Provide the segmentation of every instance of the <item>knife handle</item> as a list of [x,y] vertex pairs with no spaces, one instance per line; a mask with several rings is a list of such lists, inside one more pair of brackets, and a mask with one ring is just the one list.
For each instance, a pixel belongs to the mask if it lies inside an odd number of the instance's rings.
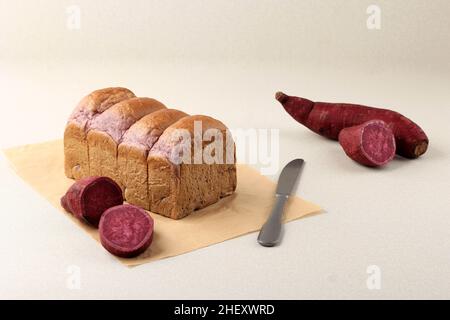
[[288,198],[288,195],[276,195],[276,199],[275,204],[269,217],[265,224],[263,226],[260,232],[257,240],[259,244],[263,246],[270,247],[275,246],[279,242],[280,238],[282,223],[283,212],[284,206]]

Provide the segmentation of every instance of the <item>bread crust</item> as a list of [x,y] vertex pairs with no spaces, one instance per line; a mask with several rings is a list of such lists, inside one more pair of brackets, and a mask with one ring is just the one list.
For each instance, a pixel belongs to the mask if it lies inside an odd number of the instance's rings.
[[118,102],[135,97],[134,93],[127,88],[115,87],[111,87],[93,91],[81,100],[69,118],[64,134],[64,145],[65,161],[64,165],[65,175],[69,178],[73,178],[77,180],[89,176],[89,165],[88,146],[86,138],[92,120]]
[[180,119],[188,115],[184,112],[174,109],[162,109],[147,115],[142,118],[130,127],[125,134],[122,142],[118,148],[118,169],[120,181],[124,188],[124,195],[128,202],[139,206],[145,209],[149,210],[147,157],[149,151],[166,128]]
[[[149,153],[148,162],[149,210],[174,219],[180,219],[190,214],[195,210],[203,208],[216,202],[221,198],[233,193],[236,187],[235,148],[231,136],[227,134],[227,128],[222,122],[207,116],[197,115],[183,118],[166,129]],[[203,135],[208,129],[216,129],[220,131],[224,139],[223,144],[223,155],[226,155],[227,138],[232,140],[227,142],[233,145],[233,163],[226,163],[226,158],[221,164],[194,163],[194,155],[191,151],[191,163],[174,164],[171,153],[176,146],[178,140],[174,134],[178,129],[183,129],[191,135],[193,149],[195,122],[201,122]],[[202,141],[202,149],[208,146],[212,142]]]
[[134,123],[146,115],[166,107],[163,104],[155,99],[145,98],[132,98],[118,103],[100,115],[92,122],[90,130],[87,135],[88,148],[89,152],[89,159],[90,175],[107,176],[115,181],[123,188],[118,172],[118,166],[117,162],[118,148],[124,134]]

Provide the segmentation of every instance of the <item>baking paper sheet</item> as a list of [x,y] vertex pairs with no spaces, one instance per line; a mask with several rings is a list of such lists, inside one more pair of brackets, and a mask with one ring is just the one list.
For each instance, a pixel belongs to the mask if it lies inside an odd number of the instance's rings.
[[[259,230],[270,212],[274,201],[275,183],[263,176],[256,170],[246,165],[238,165],[237,174],[238,178],[237,189],[234,195],[222,199],[217,203],[194,213],[187,217],[180,220],[174,220],[152,213],[151,215],[155,221],[155,230],[153,242],[150,248],[138,257],[129,259],[118,258],[124,265],[133,266],[169,257],[175,256]],[[38,144],[27,145],[4,150],[5,155],[18,175],[47,200],[97,241],[101,250],[97,229],[77,220],[71,215],[64,211],[60,204],[60,198],[74,181],[65,177],[63,166],[64,157],[62,139]],[[285,221],[290,221],[320,211],[320,207],[297,197],[290,197],[285,210]]]

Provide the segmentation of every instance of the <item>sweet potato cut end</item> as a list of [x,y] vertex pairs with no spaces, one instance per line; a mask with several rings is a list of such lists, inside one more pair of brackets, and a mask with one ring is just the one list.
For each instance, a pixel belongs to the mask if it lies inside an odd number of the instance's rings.
[[414,152],[415,158],[419,157],[420,156],[426,152],[428,148],[428,142],[426,141],[422,141],[424,142],[421,142],[415,147]]
[[98,227],[99,222],[102,215],[109,208],[119,205],[123,203],[123,195],[121,189],[112,179],[105,177],[99,177],[93,181],[86,187],[81,196],[81,203],[83,218],[94,226]]
[[360,125],[343,129],[339,135],[339,141],[345,152],[349,157],[360,164],[372,167],[377,167],[385,165],[393,159],[395,155],[396,147],[395,138],[392,132],[384,122],[379,120],[371,120]]
[[362,150],[366,156],[373,164],[377,166],[381,166],[387,163],[393,159],[395,155],[395,138],[391,130],[387,126],[384,122],[378,121],[372,121],[364,125],[361,140]]

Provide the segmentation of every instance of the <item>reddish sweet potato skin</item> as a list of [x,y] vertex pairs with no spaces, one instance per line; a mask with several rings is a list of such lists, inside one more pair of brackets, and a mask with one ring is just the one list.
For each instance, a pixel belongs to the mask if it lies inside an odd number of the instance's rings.
[[[105,210],[109,207],[115,206],[123,203],[123,198],[121,189],[118,184],[108,177],[91,176],[77,181],[72,185],[61,199],[61,204],[64,209],[72,214],[77,218],[88,222],[94,226],[97,227],[104,210]],[[98,199],[90,199],[89,194],[93,188],[105,188],[105,184],[107,187],[107,192],[109,193]],[[100,208],[96,211],[91,209]]]
[[132,258],[142,253],[151,245],[153,238],[154,221],[146,211],[134,205],[125,204],[113,207],[105,211],[100,220],[99,227],[99,231],[101,243],[105,249],[114,255],[125,258]]
[[[353,160],[363,165],[371,167],[376,167],[385,165],[393,159],[395,155],[396,147],[394,135],[387,125],[383,121],[377,120],[371,120],[360,125],[342,129],[339,135],[339,141],[347,156]],[[376,136],[369,137],[369,135],[364,132],[371,134],[368,131],[376,132]],[[370,149],[376,149],[377,154],[375,156]],[[373,146],[373,148],[366,148],[365,145]]]
[[289,96],[281,92],[277,92],[276,98],[283,106],[286,111],[296,120],[307,127],[314,132],[331,139],[338,140],[339,133],[342,129],[359,125],[370,120],[381,120],[385,122],[394,134],[396,141],[398,155],[408,158],[416,158],[425,153],[427,149],[429,141],[427,136],[423,130],[415,123],[397,112],[386,109],[370,107],[362,105],[338,103],[315,102],[301,97]]

